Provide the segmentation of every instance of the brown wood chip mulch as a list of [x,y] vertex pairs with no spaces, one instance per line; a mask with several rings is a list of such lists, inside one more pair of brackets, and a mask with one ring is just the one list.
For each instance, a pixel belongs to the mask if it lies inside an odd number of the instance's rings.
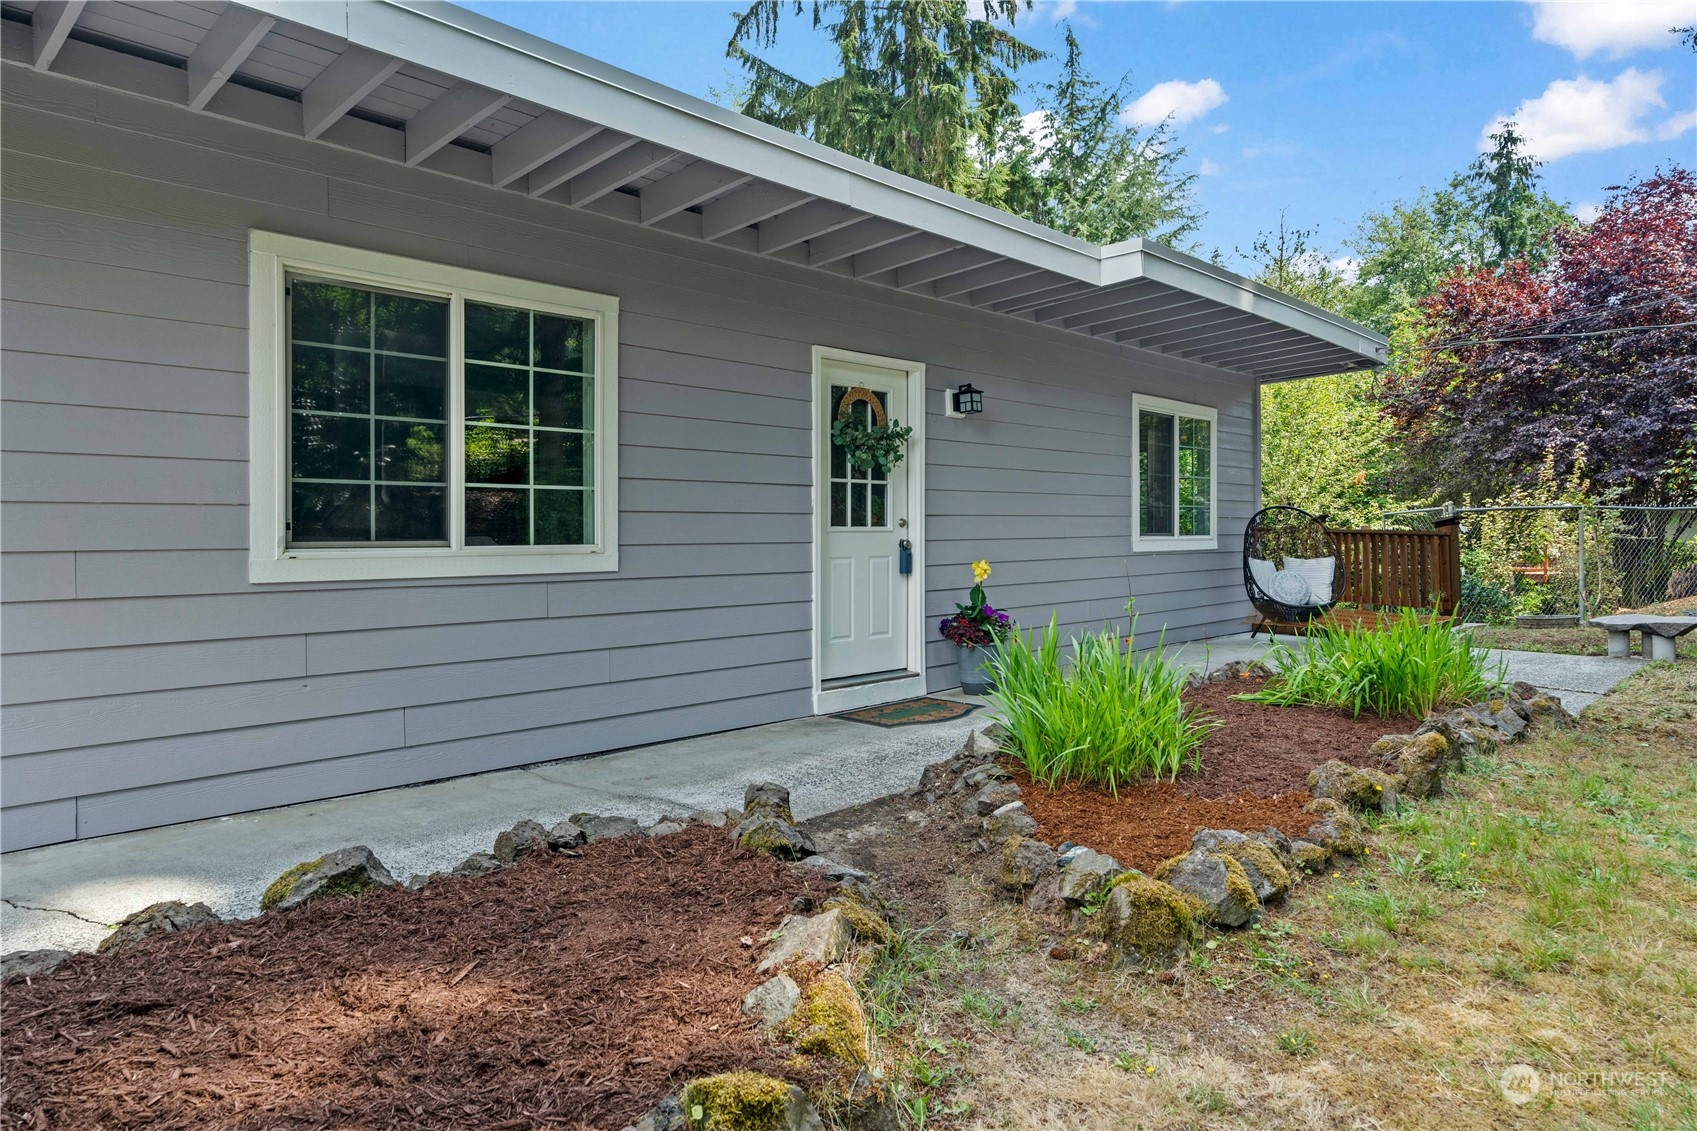
[[536,853],[500,874],[434,882],[419,894],[395,889],[312,903],[295,911],[149,939],[104,957],[78,956],[49,977],[6,984],[0,1033],[0,1126],[94,1131],[107,1128],[331,1129],[426,1128],[533,1129],[622,1128],[684,1079],[742,1067],[789,1075],[740,1009],[740,999],[762,979],[754,972],[763,936],[776,927],[797,895],[825,896],[825,884],[773,859],[736,849],[722,830],[695,825],[670,837],[605,840],[568,854]]

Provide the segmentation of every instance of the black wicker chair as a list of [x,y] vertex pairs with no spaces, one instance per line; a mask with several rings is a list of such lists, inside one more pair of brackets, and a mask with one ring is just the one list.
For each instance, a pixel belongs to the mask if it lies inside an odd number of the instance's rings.
[[[1295,507],[1274,505],[1257,512],[1250,520],[1245,534],[1242,565],[1244,581],[1250,601],[1264,619],[1256,629],[1278,625],[1300,626],[1325,614],[1336,604],[1336,596],[1345,590],[1345,562],[1340,548],[1322,520]],[[1331,557],[1335,563],[1331,601],[1322,604],[1294,605],[1277,599],[1263,590],[1254,577],[1249,563],[1252,558],[1271,561],[1280,568],[1287,557],[1312,558]]]

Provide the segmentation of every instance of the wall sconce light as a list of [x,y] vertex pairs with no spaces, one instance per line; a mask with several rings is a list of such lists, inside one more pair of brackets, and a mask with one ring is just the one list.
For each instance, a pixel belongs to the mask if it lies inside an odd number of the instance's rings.
[[968,382],[946,392],[945,417],[963,417],[983,412],[983,393]]

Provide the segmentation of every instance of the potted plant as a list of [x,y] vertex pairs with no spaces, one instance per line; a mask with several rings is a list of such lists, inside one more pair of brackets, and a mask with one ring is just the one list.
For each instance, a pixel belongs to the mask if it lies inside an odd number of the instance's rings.
[[989,562],[980,560],[972,564],[974,582],[965,604],[957,604],[957,613],[943,619],[940,624],[940,633],[956,647],[962,692],[973,695],[982,695],[994,689],[991,659],[998,645],[1012,633],[1013,623],[1009,616],[987,604],[983,584],[992,572]]

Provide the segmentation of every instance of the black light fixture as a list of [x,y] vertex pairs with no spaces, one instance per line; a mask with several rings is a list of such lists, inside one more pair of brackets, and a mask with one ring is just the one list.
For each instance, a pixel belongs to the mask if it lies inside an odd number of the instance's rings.
[[983,392],[969,383],[965,383],[948,392],[945,416],[963,417],[983,412]]

